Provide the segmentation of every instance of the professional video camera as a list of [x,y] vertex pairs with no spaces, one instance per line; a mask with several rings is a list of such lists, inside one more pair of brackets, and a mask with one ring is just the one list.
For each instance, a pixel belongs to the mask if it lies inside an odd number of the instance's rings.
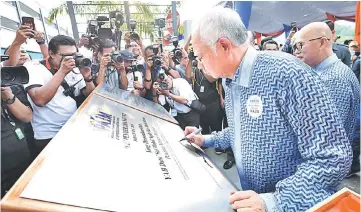
[[136,41],[140,40],[140,36],[135,32],[134,32],[136,27],[136,23],[138,23],[134,20],[130,20],[130,26],[131,30],[130,35],[131,40]]
[[156,44],[153,45],[153,50],[154,56],[150,58],[153,62],[153,67],[155,68],[159,68],[162,64],[162,59],[159,55],[158,57],[159,51],[159,46]]
[[159,84],[159,88],[163,90],[168,90],[168,85],[166,81],[165,82],[165,77],[166,75],[164,70],[160,70],[158,76],[158,77],[161,81]]
[[68,57],[66,56],[74,57],[72,58],[76,61],[75,62],[76,67],[80,68],[82,67],[86,67],[90,68],[92,64],[91,60],[87,58],[85,58],[82,54],[76,53],[75,55],[71,54],[67,55],[63,55],[63,57]]
[[194,52],[193,48],[190,43],[190,50],[188,56],[189,60],[193,61],[192,62],[192,66],[194,67],[198,67],[198,62],[196,58],[197,58],[197,57]]
[[172,58],[174,62],[177,66],[179,64],[182,57],[183,56],[182,51],[178,46],[179,45],[178,40],[179,39],[175,36],[173,36],[172,39],[172,43],[174,47],[174,49],[172,51],[174,55],[174,57]]
[[[1,68],[1,87],[5,87],[18,84],[27,84],[29,81],[29,75],[27,70],[26,67],[22,66],[6,66]],[[2,62],[9,59],[10,57],[6,55],[2,55],[1,58],[1,62]]]
[[124,23],[124,17],[122,13],[120,11],[116,10],[117,11],[113,11],[109,12],[109,18],[105,16],[98,16],[96,20],[90,20],[88,24],[87,34],[92,36],[93,38],[98,37],[98,39],[112,39],[116,44],[119,49],[120,49],[120,44],[121,40],[122,32],[120,29],[121,27]]

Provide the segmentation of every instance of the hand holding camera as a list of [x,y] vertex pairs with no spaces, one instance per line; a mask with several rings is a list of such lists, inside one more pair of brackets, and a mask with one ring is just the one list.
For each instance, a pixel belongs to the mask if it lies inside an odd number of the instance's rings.
[[159,83],[158,82],[154,82],[153,85],[152,91],[153,95],[154,96],[158,94],[159,92]]
[[111,58],[109,54],[104,54],[101,58],[100,64],[100,68],[104,68],[111,62]]
[[74,58],[70,56],[65,56],[61,64],[61,66],[59,70],[59,72],[63,73],[65,76],[70,72],[76,67],[76,64]]
[[133,82],[134,88],[139,90],[143,89],[143,85],[138,81],[134,79],[134,84]]
[[91,81],[92,77],[91,72],[91,68],[89,67],[80,67],[80,72],[82,75],[85,81]]
[[1,97],[3,101],[5,101],[13,98],[14,96],[10,87],[1,87]]
[[26,25],[21,25],[19,29],[17,30],[16,34],[15,41],[19,42],[19,44],[23,44],[28,38],[30,38],[34,37],[34,30],[31,29],[30,26]]

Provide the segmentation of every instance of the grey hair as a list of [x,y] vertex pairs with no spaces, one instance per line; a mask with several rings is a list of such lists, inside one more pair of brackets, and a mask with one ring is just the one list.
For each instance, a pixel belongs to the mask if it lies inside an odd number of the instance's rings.
[[247,37],[248,39],[247,31],[240,17],[237,12],[231,9],[218,6],[211,8],[199,21],[198,25],[194,31],[199,34],[200,40],[210,48],[216,53],[216,49],[215,44],[217,43],[218,39],[224,37],[230,40],[233,45],[238,46],[247,43]]

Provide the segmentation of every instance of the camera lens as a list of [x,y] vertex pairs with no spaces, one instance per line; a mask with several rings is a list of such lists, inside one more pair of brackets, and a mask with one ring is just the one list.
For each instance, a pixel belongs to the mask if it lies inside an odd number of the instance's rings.
[[82,57],[77,57],[76,59],[75,57],[76,67],[91,67],[92,63],[90,59]]
[[114,54],[112,57],[113,60],[118,63],[123,63],[124,59],[121,55],[117,54]]
[[161,66],[161,60],[159,59],[155,59],[154,61],[154,65],[157,66]]
[[182,51],[178,50],[176,50],[174,54],[175,54],[175,57],[180,58],[182,57]]

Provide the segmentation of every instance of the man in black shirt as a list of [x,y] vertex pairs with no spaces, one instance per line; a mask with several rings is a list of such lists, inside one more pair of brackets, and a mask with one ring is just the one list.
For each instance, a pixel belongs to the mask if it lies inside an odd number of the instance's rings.
[[28,167],[30,160],[29,152],[24,132],[25,123],[30,122],[32,117],[32,111],[25,92],[23,86],[19,85],[15,85],[10,87],[1,87],[1,144],[1,199],[5,194],[13,185],[26,169]]

